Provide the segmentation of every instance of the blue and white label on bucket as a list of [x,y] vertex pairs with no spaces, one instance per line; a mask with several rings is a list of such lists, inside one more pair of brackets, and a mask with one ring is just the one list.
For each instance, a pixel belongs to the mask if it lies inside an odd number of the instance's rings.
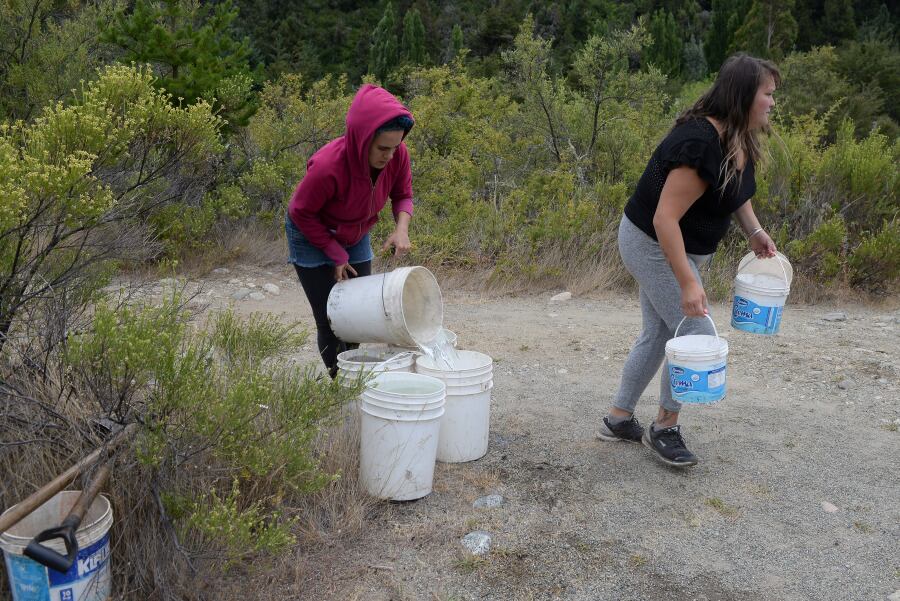
[[753,333],[771,335],[778,332],[783,312],[783,306],[763,306],[741,296],[735,295],[733,305],[731,324],[734,328]]
[[110,541],[108,531],[102,538],[91,545],[78,551],[75,561],[68,571],[63,573],[48,568],[26,557],[12,553],[5,553],[8,572],[14,601],[104,601],[109,598],[111,591],[111,576],[109,566]]
[[719,401],[724,397],[726,381],[726,365],[723,363],[708,370],[696,371],[685,367],[674,365],[669,365],[669,375],[673,398],[678,402],[694,404],[711,404]]

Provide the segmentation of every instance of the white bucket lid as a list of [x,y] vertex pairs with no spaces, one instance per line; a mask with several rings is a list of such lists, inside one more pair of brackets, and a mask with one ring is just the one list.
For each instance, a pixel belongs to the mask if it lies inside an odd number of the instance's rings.
[[666,353],[670,358],[689,360],[705,360],[725,358],[728,353],[728,344],[726,340],[720,337],[708,335],[685,335],[677,337],[668,340],[665,347]]
[[738,274],[767,274],[776,276],[789,288],[792,282],[793,276],[793,268],[790,262],[784,254],[776,251],[775,257],[769,258],[757,258],[754,252],[747,253],[740,261],[737,270]]

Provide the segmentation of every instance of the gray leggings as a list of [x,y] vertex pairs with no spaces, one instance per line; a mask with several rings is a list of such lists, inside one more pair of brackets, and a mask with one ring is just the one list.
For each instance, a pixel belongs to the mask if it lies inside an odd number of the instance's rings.
[[[620,254],[627,269],[638,282],[642,317],[642,329],[629,354],[624,366],[620,386],[614,398],[613,406],[632,413],[639,398],[664,361],[666,342],[672,337],[677,326],[684,316],[681,307],[681,289],[659,243],[635,226],[627,217],[623,216],[620,224],[618,238]],[[666,362],[660,382],[660,405],[666,410],[679,412],[682,404],[672,399],[668,375],[668,366]],[[679,330],[679,336],[689,334],[713,334],[712,326],[707,318],[692,318],[685,321]],[[707,262],[712,255],[696,255],[688,254],[689,262],[696,278],[702,282],[697,268]]]

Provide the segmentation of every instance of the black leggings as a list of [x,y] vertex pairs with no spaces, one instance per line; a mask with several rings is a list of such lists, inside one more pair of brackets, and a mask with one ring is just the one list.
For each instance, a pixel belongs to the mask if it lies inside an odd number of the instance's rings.
[[[317,345],[322,359],[332,378],[337,375],[337,355],[346,350],[358,348],[358,344],[348,344],[337,338],[330,325],[327,315],[327,302],[330,291],[336,283],[334,276],[335,267],[331,265],[326,265],[310,268],[294,265],[302,287],[309,301],[317,327]],[[371,274],[371,260],[361,263],[351,264],[359,276],[366,276]]]

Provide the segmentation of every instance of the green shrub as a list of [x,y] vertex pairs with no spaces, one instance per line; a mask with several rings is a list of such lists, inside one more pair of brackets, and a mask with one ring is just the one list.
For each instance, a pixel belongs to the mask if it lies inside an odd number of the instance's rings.
[[851,284],[873,291],[880,292],[889,291],[895,288],[897,281],[900,276],[900,222],[896,220],[890,222],[885,222],[882,228],[877,233],[864,237],[862,241],[852,252],[848,260]]

